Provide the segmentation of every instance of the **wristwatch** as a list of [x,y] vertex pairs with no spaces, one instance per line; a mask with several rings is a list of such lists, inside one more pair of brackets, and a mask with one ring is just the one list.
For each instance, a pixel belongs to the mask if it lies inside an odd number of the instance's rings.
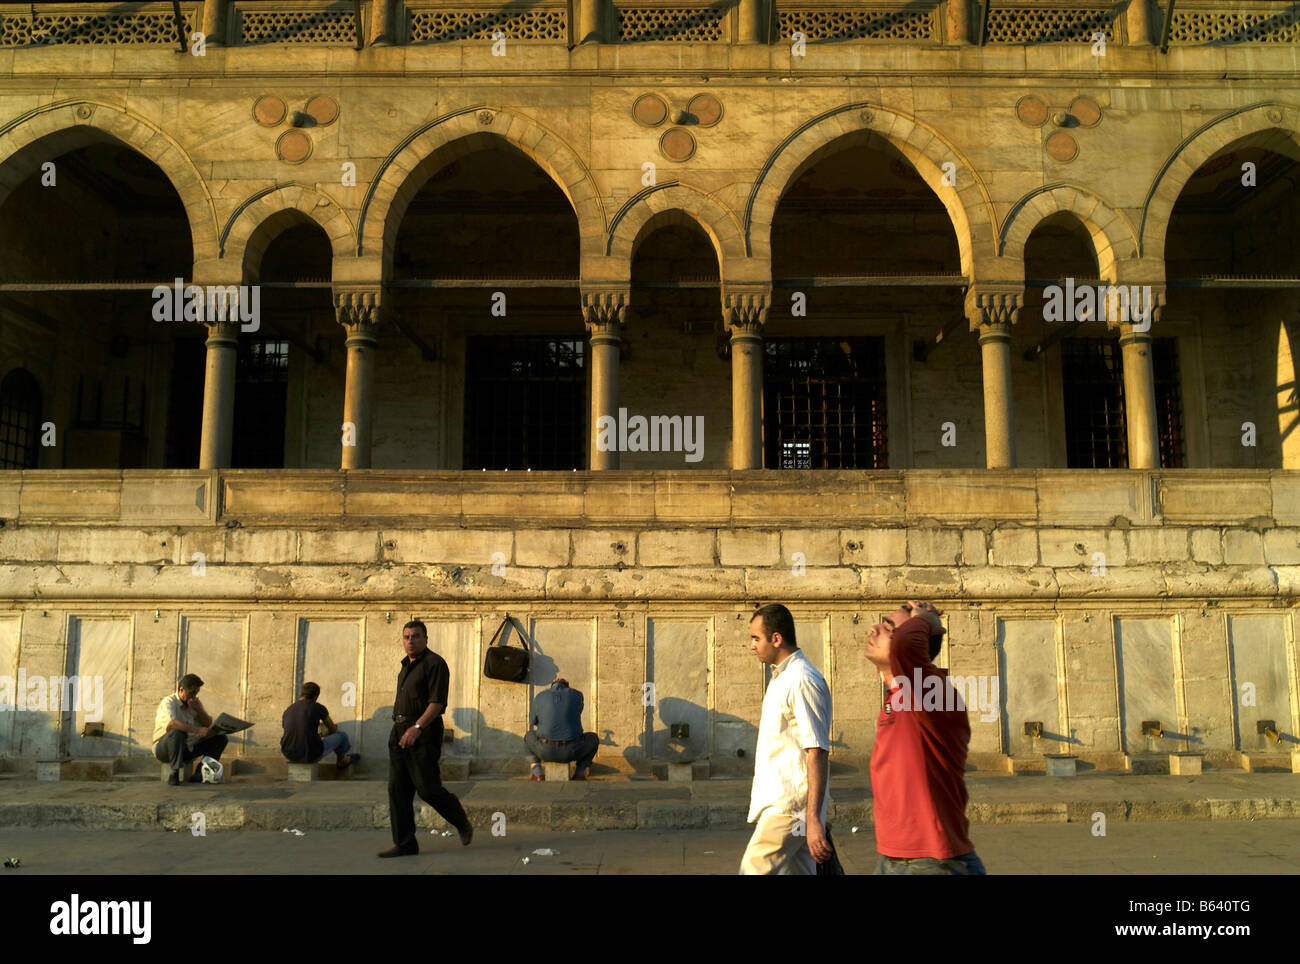
[[418,730],[422,729],[420,724],[418,722],[414,724],[413,723],[413,728]]

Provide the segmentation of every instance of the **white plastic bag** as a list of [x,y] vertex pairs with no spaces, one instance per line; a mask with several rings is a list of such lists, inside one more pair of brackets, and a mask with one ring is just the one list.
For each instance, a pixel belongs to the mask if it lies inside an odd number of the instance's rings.
[[204,755],[201,760],[202,783],[210,783],[219,784],[224,782],[224,767],[218,759]]

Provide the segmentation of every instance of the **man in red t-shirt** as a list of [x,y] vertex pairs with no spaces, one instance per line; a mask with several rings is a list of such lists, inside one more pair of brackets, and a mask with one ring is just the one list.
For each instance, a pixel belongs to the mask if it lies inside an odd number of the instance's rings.
[[881,857],[877,874],[981,875],[986,872],[968,837],[969,825],[965,813],[968,797],[963,775],[971,732],[964,702],[948,680],[948,672],[932,663],[942,644],[941,612],[927,602],[909,602],[871,629],[865,652],[891,690],[878,718],[877,734],[870,764],[876,844]]

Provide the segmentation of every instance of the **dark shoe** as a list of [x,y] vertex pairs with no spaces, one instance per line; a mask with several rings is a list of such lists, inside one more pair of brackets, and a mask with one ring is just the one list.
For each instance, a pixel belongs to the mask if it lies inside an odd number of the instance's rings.
[[181,786],[181,781],[179,777],[179,771],[175,770],[172,770],[167,782],[169,786]]
[[575,771],[571,778],[571,781],[585,781],[587,778],[587,774],[586,770],[575,770]]
[[202,783],[203,779],[202,770],[201,766],[196,766],[192,775],[189,777],[187,782]]
[[337,762],[336,767],[336,771],[343,771],[359,761],[360,757],[360,753],[350,753],[346,759]]
[[381,858],[387,858],[418,855],[418,847],[411,849],[404,849],[398,846],[394,846],[386,850],[378,853],[377,856]]
[[460,838],[463,846],[468,846],[471,842],[473,838],[473,826],[467,823],[465,828],[460,831]]

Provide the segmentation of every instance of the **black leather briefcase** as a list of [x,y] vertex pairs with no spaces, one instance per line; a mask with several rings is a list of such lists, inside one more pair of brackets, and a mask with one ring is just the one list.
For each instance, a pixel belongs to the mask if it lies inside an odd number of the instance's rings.
[[[508,642],[511,628],[515,625],[508,612],[487,648],[483,674],[492,679],[513,682],[526,682],[528,678],[530,659],[530,654],[527,648],[510,646]],[[520,635],[522,640],[523,634],[521,630]]]

